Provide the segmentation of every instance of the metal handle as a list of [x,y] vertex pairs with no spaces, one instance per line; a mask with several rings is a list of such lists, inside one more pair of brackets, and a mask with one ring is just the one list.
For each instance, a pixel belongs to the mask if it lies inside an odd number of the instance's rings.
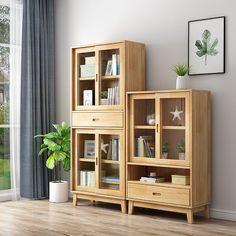
[[97,83],[98,79],[98,74],[96,74],[95,76],[95,80]]
[[159,124],[156,124],[156,129],[158,133],[158,130]]
[[96,156],[95,161],[95,165],[99,164],[98,163],[98,158]]
[[161,193],[155,192],[153,192],[152,195],[155,196],[161,196]]
[[99,120],[99,118],[92,118],[92,122],[93,121]]

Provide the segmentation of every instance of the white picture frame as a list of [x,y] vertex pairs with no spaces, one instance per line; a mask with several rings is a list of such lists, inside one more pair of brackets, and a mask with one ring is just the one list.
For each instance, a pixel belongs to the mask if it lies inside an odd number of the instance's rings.
[[95,158],[95,140],[84,140],[84,158]]
[[105,74],[105,76],[111,76],[112,74],[112,64],[113,66],[112,60],[108,60],[107,63]]
[[219,17],[209,18],[190,21],[188,23],[188,64],[189,70],[188,74],[191,75],[220,74],[225,73],[225,16],[221,16]]
[[92,106],[93,104],[93,90],[84,90],[83,93],[83,105],[86,106]]

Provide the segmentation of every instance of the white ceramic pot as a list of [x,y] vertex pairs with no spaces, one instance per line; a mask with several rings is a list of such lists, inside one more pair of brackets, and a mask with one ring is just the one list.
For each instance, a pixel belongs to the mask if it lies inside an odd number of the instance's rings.
[[107,105],[107,100],[109,99],[100,99],[100,105]]
[[57,203],[64,202],[68,201],[68,183],[67,181],[55,182],[51,181],[49,184],[49,201],[52,202]]
[[168,153],[164,152],[162,154],[163,159],[167,159],[168,157]]
[[187,87],[187,80],[186,76],[178,76],[176,80],[176,89],[186,89]]
[[179,160],[185,160],[185,153],[179,153]]

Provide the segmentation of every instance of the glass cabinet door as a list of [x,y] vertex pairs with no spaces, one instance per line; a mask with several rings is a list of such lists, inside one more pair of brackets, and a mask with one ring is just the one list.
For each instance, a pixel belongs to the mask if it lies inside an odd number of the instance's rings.
[[95,152],[96,148],[95,139],[95,133],[94,133],[90,131],[76,130],[75,133],[76,137],[75,138],[75,157],[76,155],[75,163],[77,176],[76,181],[77,190],[82,189],[88,191],[95,191],[96,183],[96,176],[95,163],[96,159],[95,158],[96,154]]
[[76,51],[75,58],[75,62],[76,66],[73,68],[76,68],[75,75],[75,79],[76,83],[74,87],[75,87],[75,105],[78,109],[78,106],[83,106],[83,108],[88,107],[88,108],[92,106],[96,105],[96,84],[97,80],[96,75],[97,68],[96,63],[97,63],[96,58],[96,54],[95,47],[91,47],[91,48],[82,49],[77,49]]
[[131,151],[130,149],[131,157],[130,161],[137,162],[155,162],[159,154],[157,143],[160,140],[157,134],[158,130],[158,126],[156,125],[158,121],[158,117],[156,116],[157,110],[155,96],[151,95],[142,95],[136,95],[138,96],[133,95],[131,102],[131,114],[133,114],[131,122],[131,131],[130,129],[132,139],[131,144]]
[[176,165],[186,163],[189,161],[189,100],[188,93],[179,93],[174,95],[174,96],[170,94],[160,95],[158,101],[160,109],[160,155],[160,161]]
[[106,192],[113,192],[114,195],[119,195],[124,187],[124,170],[125,156],[123,131],[117,130],[109,130],[104,131],[100,130],[98,135],[100,148],[99,155],[99,179],[98,183],[99,187],[99,193]]
[[99,105],[114,106],[118,106],[123,104],[123,96],[124,96],[121,92],[123,91],[124,75],[123,76],[124,70],[122,63],[123,52],[123,48],[119,45],[114,44],[114,45],[105,46],[101,46],[97,47],[98,54],[99,60],[99,94],[98,103]]

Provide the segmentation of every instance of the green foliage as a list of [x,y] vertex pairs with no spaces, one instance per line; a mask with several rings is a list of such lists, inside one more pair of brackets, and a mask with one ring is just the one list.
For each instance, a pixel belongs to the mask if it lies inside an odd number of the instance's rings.
[[0,43],[7,44],[9,44],[10,40],[10,8],[7,6],[0,5]]
[[102,91],[101,94],[101,99],[107,99],[108,97],[108,91]]
[[182,138],[179,143],[178,143],[176,147],[179,153],[185,153],[185,142]]
[[162,147],[162,153],[168,153],[169,151],[169,147],[168,143],[164,143],[164,145]]
[[0,124],[9,124],[9,103],[3,103],[5,104],[0,104]]
[[218,38],[215,38],[215,39],[212,44],[211,41],[211,33],[210,31],[206,29],[203,33],[202,36],[202,41],[198,40],[195,42],[195,46],[199,49],[198,50],[196,53],[197,56],[200,57],[205,56],[205,65],[207,65],[207,55],[214,56],[218,54],[218,50],[217,52],[216,47],[218,44]]
[[188,73],[189,69],[187,65],[183,64],[177,64],[172,66],[172,70],[179,76],[184,76]]
[[54,124],[53,127],[54,127],[56,131],[41,135],[37,135],[35,136],[36,138],[40,137],[43,138],[43,142],[41,146],[41,148],[39,152],[39,155],[43,155],[41,154],[46,151],[48,156],[46,163],[47,168],[52,169],[53,169],[58,165],[62,165],[65,171],[69,171],[70,169],[70,127],[65,123],[67,122],[62,122],[62,124]]

